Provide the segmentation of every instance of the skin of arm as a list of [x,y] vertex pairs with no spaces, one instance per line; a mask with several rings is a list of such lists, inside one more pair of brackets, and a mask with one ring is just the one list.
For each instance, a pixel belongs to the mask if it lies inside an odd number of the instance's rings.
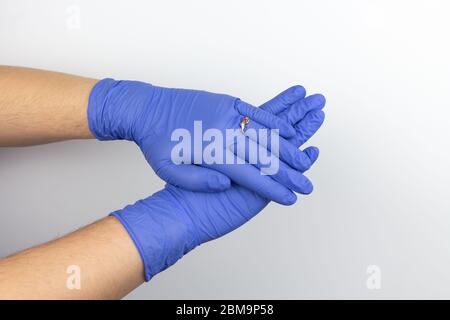
[[[112,299],[121,298],[144,282],[142,261],[134,244],[120,222],[115,217],[108,217],[57,240],[32,248],[0,260],[0,299]],[[26,146],[72,139],[87,139],[94,138],[88,126],[86,111],[90,92],[98,80],[55,72],[20,67],[0,66],[0,147]],[[79,267],[81,289],[69,289],[66,284],[70,275],[67,273],[69,265]]]
[[86,111],[90,92],[97,80],[55,72],[18,67],[0,66],[0,86],[2,94],[0,96],[0,147],[33,145],[71,139],[81,139],[94,138],[88,127],[87,115]]
[[[123,297],[144,282],[144,274],[142,261],[133,242],[120,222],[115,217],[108,217],[54,241],[32,248],[0,260],[0,299],[117,299]],[[71,265],[79,267],[79,290],[66,285],[71,274],[67,272]]]
[[[110,299],[121,298],[144,282],[142,261],[134,244],[120,222],[113,217],[108,217],[64,237],[5,258],[0,260],[0,299]],[[0,86],[2,93],[0,97],[0,147],[35,145],[71,139],[87,139],[94,138],[88,127],[87,114],[86,110],[90,93],[97,80],[55,72],[20,67],[0,66]],[[70,275],[67,272],[69,266],[78,266],[80,273],[81,289],[68,289],[67,282]]]

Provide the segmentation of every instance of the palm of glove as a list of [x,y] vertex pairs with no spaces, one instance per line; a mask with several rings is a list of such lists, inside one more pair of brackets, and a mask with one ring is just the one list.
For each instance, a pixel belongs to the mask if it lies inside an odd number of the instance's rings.
[[193,147],[194,138],[194,125],[197,120],[197,128],[200,120],[202,132],[200,134],[209,129],[217,129],[225,136],[225,129],[238,128],[240,115],[235,106],[238,99],[225,95],[193,90],[171,89],[152,87],[152,107],[145,107],[135,126],[136,135],[134,139],[141,149],[147,161],[158,174],[163,174],[163,179],[170,183],[176,181],[170,181],[170,174],[166,176],[163,172],[166,167],[174,165],[171,158],[171,153],[178,141],[177,137],[172,138],[172,134],[179,129],[185,130],[192,135],[191,144],[191,155],[190,160],[193,164],[195,151]]

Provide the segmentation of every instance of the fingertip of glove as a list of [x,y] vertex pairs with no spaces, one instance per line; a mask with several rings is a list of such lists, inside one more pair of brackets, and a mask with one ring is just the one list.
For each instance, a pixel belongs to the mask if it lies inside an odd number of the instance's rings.
[[304,184],[304,188],[302,194],[303,194],[307,195],[312,193],[314,189],[313,184],[307,179]]
[[289,206],[295,204],[297,200],[297,196],[294,193],[290,192],[283,197],[283,200],[281,204]]
[[315,124],[319,122],[320,123],[322,123],[324,121],[325,117],[325,113],[324,111],[320,109],[321,110],[316,110],[311,112],[309,116],[311,117]]
[[326,105],[326,100],[325,96],[319,93],[311,96],[312,98],[312,103],[313,103],[315,107],[320,108]]
[[299,85],[294,85],[291,89],[293,94],[298,97],[304,96],[306,94],[306,90],[303,86]]
[[313,146],[306,148],[304,151],[313,163],[316,159],[317,159],[320,153],[320,152],[319,148],[315,147],[316,146]]

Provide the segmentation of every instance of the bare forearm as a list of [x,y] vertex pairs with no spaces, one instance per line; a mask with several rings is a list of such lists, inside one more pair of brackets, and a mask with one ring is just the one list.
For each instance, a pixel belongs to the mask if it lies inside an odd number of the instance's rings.
[[[108,217],[62,238],[22,252],[7,258],[0,260],[0,299],[116,299],[124,296],[143,282],[143,267],[140,256],[128,234],[120,223],[114,217]],[[80,288],[76,289],[79,283]]]
[[90,92],[97,80],[60,73],[19,67],[0,66],[0,146],[19,146],[37,144],[72,139],[93,138],[88,126],[87,117],[87,105]]

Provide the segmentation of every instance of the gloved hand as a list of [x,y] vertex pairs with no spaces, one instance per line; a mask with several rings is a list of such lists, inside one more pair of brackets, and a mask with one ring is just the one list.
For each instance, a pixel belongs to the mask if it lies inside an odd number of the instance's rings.
[[[252,218],[267,205],[269,201],[246,188],[232,183],[232,187],[222,192],[213,193],[195,192],[187,191],[168,184],[164,189],[147,198],[126,207],[111,214],[120,220],[132,238],[143,260],[146,281],[173,264],[185,254],[200,244],[217,238],[237,228]],[[325,101],[322,96],[318,95],[307,97],[300,103],[295,104],[288,110],[283,111],[279,106],[281,100],[289,96],[288,90],[267,103],[263,107],[276,113],[281,117],[294,121],[297,134],[291,141],[295,141],[297,147],[308,139],[320,128],[325,116],[321,110]],[[318,149],[314,147],[305,148],[305,152],[312,163],[318,158]],[[289,99],[284,101],[280,104],[291,105]]]
[[[295,137],[295,130],[288,122],[288,118],[282,119],[262,109],[256,108],[236,98],[226,95],[193,90],[163,88],[136,81],[117,81],[105,78],[97,83],[90,94],[88,110],[89,127],[95,137],[100,140],[124,139],[136,142],[141,149],[146,159],[158,176],[170,184],[189,190],[209,192],[225,190],[230,187],[230,179],[268,199],[283,204],[293,204],[296,200],[296,196],[291,190],[305,194],[312,192],[312,184],[299,171],[307,170],[312,165],[307,155],[293,146],[286,139]],[[261,175],[259,162],[253,165],[248,162],[244,164],[189,164],[177,165],[172,162],[171,153],[178,141],[172,141],[171,136],[175,129],[183,128],[194,134],[194,121],[201,120],[203,132],[209,129],[219,129],[225,137],[225,129],[238,129],[243,116],[248,116],[251,120],[247,128],[270,128],[279,129],[280,139],[279,172],[273,176]],[[298,99],[304,97],[304,89],[298,86],[293,88],[291,94]],[[234,150],[233,157],[248,160],[248,148],[245,154],[238,154],[238,150]],[[270,150],[271,146],[255,141],[259,149]],[[194,163],[199,150],[192,150],[192,163]],[[224,145],[224,154],[230,153],[229,146]]]

